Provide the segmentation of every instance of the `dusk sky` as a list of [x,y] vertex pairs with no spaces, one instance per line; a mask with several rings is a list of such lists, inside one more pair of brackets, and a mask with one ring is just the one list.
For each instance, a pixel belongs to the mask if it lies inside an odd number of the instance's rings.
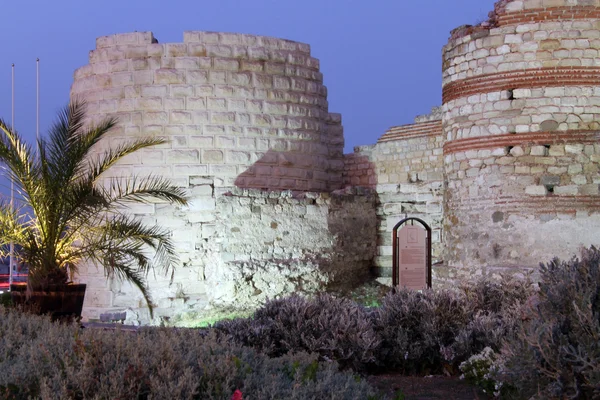
[[345,152],[352,152],[354,146],[374,143],[389,127],[411,123],[416,115],[429,113],[431,107],[441,104],[441,50],[449,36],[449,31],[463,24],[475,24],[485,20],[489,11],[493,9],[494,0],[373,0],[369,1],[345,0],[180,0],[164,1],[118,0],[87,1],[57,0],[2,0],[3,21],[0,25],[0,38],[3,54],[0,66],[0,116],[10,123],[11,109],[11,64],[16,63],[16,128],[30,139],[35,138],[35,59],[40,57],[41,95],[41,134],[45,133],[59,109],[67,103],[74,70],[88,63],[88,52],[95,48],[95,39],[99,36],[137,31],[151,31],[161,43],[182,42],[184,30],[197,30],[245,33],[272,36],[311,44],[312,55],[320,60],[325,83],[328,88],[330,111],[342,114],[346,141]]

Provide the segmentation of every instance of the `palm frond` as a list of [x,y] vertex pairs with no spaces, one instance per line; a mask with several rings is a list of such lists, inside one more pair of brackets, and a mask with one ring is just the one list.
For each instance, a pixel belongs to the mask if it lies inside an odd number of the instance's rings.
[[85,126],[85,115],[86,103],[75,100],[68,105],[59,116],[58,120],[50,131],[50,141],[42,146],[47,148],[48,162],[51,167],[51,174],[55,183],[62,185],[74,180],[81,173],[81,169],[86,165],[91,150],[116,124],[116,119],[108,118],[95,125]]
[[131,202],[143,203],[147,203],[151,198],[181,205],[187,205],[186,192],[182,188],[174,187],[168,179],[157,176],[146,176],[144,177],[135,176],[126,178],[111,178],[105,196],[110,204],[121,205]]
[[[30,267],[30,280],[58,279],[64,271],[75,272],[82,259],[102,264],[107,274],[129,281],[141,291],[152,314],[152,304],[144,278],[152,268],[160,267],[166,271],[174,267],[177,257],[169,232],[156,226],[147,226],[126,213],[123,206],[133,202],[147,203],[156,200],[182,205],[187,203],[185,190],[171,186],[167,179],[154,176],[123,179],[109,179],[106,187],[102,185],[103,174],[124,157],[141,149],[164,143],[164,139],[148,138],[122,144],[99,155],[96,146],[116,124],[116,120],[110,118],[92,126],[86,119],[84,103],[73,101],[59,116],[57,121],[51,128],[49,138],[37,140],[37,152],[15,131],[0,119],[0,162],[17,188],[27,212],[13,210],[5,204],[0,203],[0,256],[4,249],[2,245],[13,242],[19,245],[19,258]],[[150,258],[149,249],[155,255]]]
[[142,149],[166,143],[166,140],[158,138],[144,138],[129,142],[122,143],[113,149],[109,149],[103,153],[86,159],[87,165],[81,168],[86,178],[90,179],[95,185],[102,175],[119,161],[125,157]]
[[21,188],[26,196],[31,196],[32,192],[36,192],[36,160],[31,147],[24,142],[17,132],[13,130],[2,120],[0,120],[0,163],[3,163],[9,179],[16,184],[18,188]]
[[[134,251],[142,254],[145,249],[150,248],[155,252],[154,263],[156,267],[162,267],[166,272],[174,265],[178,258],[174,247],[170,238],[170,232],[155,225],[151,226],[146,225],[139,220],[131,216],[125,215],[118,215],[113,217],[107,218],[107,221],[101,225],[94,226],[91,233],[94,238],[90,238],[88,242],[90,246],[89,249],[92,253],[95,248],[104,248],[109,245],[112,249],[125,250],[130,252]],[[140,265],[140,269],[147,274],[150,264]]]
[[26,236],[27,226],[28,225],[24,224],[23,217],[20,217],[19,210],[15,209],[7,201],[0,201],[0,257],[4,257],[8,256],[8,252],[6,250],[6,245],[13,243],[21,243]]
[[151,298],[146,285],[145,274],[138,269],[134,258],[122,252],[112,250],[107,248],[103,253],[105,257],[101,260],[101,264],[108,276],[113,276],[120,280],[129,282],[139,289],[148,307],[152,319],[153,315],[153,306]]

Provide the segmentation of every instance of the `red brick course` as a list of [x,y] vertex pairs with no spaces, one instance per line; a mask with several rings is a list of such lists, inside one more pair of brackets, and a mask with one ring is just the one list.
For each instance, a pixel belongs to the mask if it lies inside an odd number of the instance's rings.
[[596,19],[600,19],[600,8],[593,6],[564,6],[561,7],[530,9],[522,11],[501,14],[497,16],[497,26],[517,25],[530,23],[567,20]]
[[452,100],[478,94],[525,88],[555,87],[576,86],[597,86],[600,81],[600,68],[596,67],[549,67],[491,74],[487,74],[452,82],[447,84],[443,88],[443,104],[447,103]]
[[600,19],[600,8],[593,6],[561,6],[563,7],[540,8],[506,13],[504,7],[500,7],[490,14],[490,20],[480,25],[472,26],[468,25],[462,26],[452,31],[450,41],[456,40],[469,35],[481,35],[485,36],[491,29],[499,27],[532,23],[561,21],[591,19]]
[[596,144],[600,142],[600,131],[574,130],[557,132],[535,132],[516,134],[510,134],[476,137],[456,140],[444,143],[444,154],[450,154],[463,151],[500,148],[509,146],[532,145],[580,144]]
[[469,210],[474,211],[488,210],[495,207],[500,206],[502,211],[506,213],[526,215],[557,214],[570,214],[574,216],[577,211],[597,211],[600,207],[600,196],[562,196],[551,194],[544,196],[505,196],[473,198],[463,198],[449,201],[448,206],[454,210],[468,211]]
[[423,122],[409,125],[399,126],[391,128],[383,135],[378,139],[378,143],[397,140],[402,140],[425,136],[434,136],[443,134],[442,120],[437,120],[439,121]]

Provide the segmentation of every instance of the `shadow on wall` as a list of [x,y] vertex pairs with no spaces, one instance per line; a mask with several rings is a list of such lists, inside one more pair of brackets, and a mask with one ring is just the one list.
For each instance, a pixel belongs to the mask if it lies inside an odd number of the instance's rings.
[[[325,177],[329,177],[328,165],[318,165],[311,172],[310,158],[293,153],[270,151],[235,179],[236,189],[219,200],[217,207],[222,225],[223,244],[221,252],[222,268],[227,272],[219,275],[231,281],[227,285],[236,294],[228,299],[238,304],[260,303],[266,299],[297,292],[313,292],[327,288],[350,288],[370,278],[377,245],[377,221],[376,208],[378,199],[375,191],[368,187],[349,187],[332,191],[311,189],[317,187],[328,187]],[[341,186],[342,178],[341,170],[334,185]]]
[[[378,181],[377,173],[375,164],[371,161],[369,156],[357,153],[346,154],[344,161],[343,183],[345,187],[351,186],[371,189],[375,191]],[[363,148],[373,147],[375,146],[363,146]]]
[[269,150],[262,157],[236,178],[234,183],[236,187],[244,189],[279,190],[290,190],[294,192],[327,191],[329,187],[330,176],[328,170],[329,164],[320,157],[295,153]]

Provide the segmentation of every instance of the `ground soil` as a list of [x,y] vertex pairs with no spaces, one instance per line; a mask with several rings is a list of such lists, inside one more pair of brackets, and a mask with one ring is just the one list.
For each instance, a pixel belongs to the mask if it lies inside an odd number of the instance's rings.
[[368,382],[382,393],[387,395],[394,400],[432,400],[436,399],[451,400],[487,400],[493,398],[484,393],[479,389],[468,384],[457,377],[437,376],[422,377],[408,376],[403,376],[399,374],[381,374],[379,375],[372,375],[367,377]]

